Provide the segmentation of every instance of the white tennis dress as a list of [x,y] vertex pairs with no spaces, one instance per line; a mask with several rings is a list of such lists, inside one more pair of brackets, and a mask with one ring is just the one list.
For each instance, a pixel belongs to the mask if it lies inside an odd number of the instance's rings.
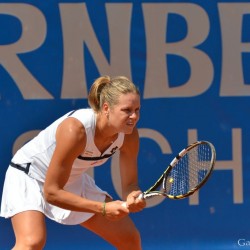
[[2,197],[0,216],[8,218],[20,212],[30,210],[35,210],[44,213],[47,217],[60,223],[70,225],[82,223],[94,215],[93,213],[79,212],[72,211],[60,208],[50,204],[45,201],[43,193],[43,187],[47,170],[55,148],[55,134],[58,126],[62,121],[70,116],[79,120],[85,128],[87,137],[85,149],[79,157],[74,161],[69,179],[64,189],[71,192],[91,200],[100,201],[104,201],[107,193],[98,187],[92,177],[85,173],[89,168],[98,166],[104,163],[122,146],[124,138],[124,134],[120,133],[117,138],[107,150],[102,155],[94,143],[94,137],[96,121],[96,116],[92,109],[80,109],[71,112],[61,117],[41,132],[33,139],[23,146],[14,156],[6,173]]

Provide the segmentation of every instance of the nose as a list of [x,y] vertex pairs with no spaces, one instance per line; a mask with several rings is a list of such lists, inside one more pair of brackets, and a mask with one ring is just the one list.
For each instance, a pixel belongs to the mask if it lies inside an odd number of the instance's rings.
[[135,112],[131,112],[130,116],[128,117],[131,119],[138,119],[139,118],[139,114],[136,110]]

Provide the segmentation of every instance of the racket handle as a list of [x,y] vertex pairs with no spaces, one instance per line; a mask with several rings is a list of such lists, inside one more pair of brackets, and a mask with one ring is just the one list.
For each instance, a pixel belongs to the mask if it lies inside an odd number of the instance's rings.
[[127,204],[128,203],[124,202],[122,204],[123,207],[127,208]]
[[144,193],[141,193],[138,197],[138,199],[143,200],[144,198]]
[[[136,198],[141,200],[144,199],[144,194],[142,193]],[[128,203],[124,202],[122,204],[123,207],[127,208],[127,204]]]

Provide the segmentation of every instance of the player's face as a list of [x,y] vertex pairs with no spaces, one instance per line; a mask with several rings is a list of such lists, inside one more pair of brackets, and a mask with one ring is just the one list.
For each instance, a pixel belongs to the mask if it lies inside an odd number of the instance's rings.
[[133,129],[138,121],[139,120],[140,104],[140,97],[138,94],[134,93],[127,93],[129,94],[120,95],[118,104],[116,105],[110,110],[109,115],[109,121],[117,132],[122,132],[126,134],[128,134],[132,133]]

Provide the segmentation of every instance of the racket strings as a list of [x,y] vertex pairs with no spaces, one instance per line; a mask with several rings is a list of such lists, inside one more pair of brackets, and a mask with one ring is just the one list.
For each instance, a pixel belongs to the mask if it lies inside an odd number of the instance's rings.
[[165,179],[164,188],[165,193],[171,196],[175,196],[184,195],[188,193],[197,187],[206,177],[208,173],[211,166],[212,151],[209,145],[205,144],[200,144],[194,147],[183,156],[179,160],[169,173]]

